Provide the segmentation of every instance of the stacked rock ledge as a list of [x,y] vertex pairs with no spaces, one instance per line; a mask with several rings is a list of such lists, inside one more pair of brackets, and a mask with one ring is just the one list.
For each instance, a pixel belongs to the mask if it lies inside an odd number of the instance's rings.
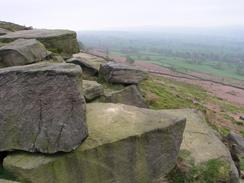
[[50,52],[46,50],[45,46],[35,39],[19,39],[6,45],[0,48],[0,66],[5,67],[21,65],[25,65],[42,61],[46,59],[50,54]]
[[76,38],[76,34],[74,31],[66,30],[58,30],[38,29],[34,29],[32,30],[25,30],[14,32],[9,33],[0,37],[0,42],[10,42],[20,38],[27,39],[35,39],[39,40],[42,44],[44,44],[46,48],[50,51],[60,54],[65,58],[69,58],[75,53],[79,52],[79,46]]
[[69,152],[78,147],[87,135],[87,130],[85,112],[85,101],[82,92],[82,72],[80,67],[70,64],[62,63],[58,64],[44,63],[46,62],[24,66],[9,67],[0,70],[0,140],[0,151],[22,150],[32,152],[53,153],[61,151],[65,152]]
[[87,105],[87,119],[89,134],[88,138],[82,143],[78,149],[68,154],[52,156],[36,155],[25,153],[14,153],[8,156],[4,160],[4,168],[14,174],[19,181],[34,183],[78,183],[82,182],[87,183],[93,182],[106,183],[110,182],[129,183],[140,183],[157,182],[157,180],[164,176],[174,167],[180,146],[185,125],[185,118],[176,118],[169,115],[163,111],[157,111],[118,104],[108,104],[95,103]]

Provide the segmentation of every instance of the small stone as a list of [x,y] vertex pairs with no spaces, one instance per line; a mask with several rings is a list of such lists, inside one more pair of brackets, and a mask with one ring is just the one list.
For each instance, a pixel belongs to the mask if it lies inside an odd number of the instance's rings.
[[103,86],[95,81],[83,80],[83,90],[86,101],[91,101],[103,95],[104,93],[104,91]]
[[100,65],[106,63],[107,61],[102,58],[85,53],[80,52],[80,53],[75,54],[72,56],[74,57],[67,60],[68,63],[71,63],[79,65],[82,69],[84,73],[85,74],[89,76],[94,76],[98,75],[98,72],[100,68]]
[[131,85],[121,90],[109,93],[105,98],[105,102],[114,103],[120,103],[128,105],[136,106],[137,107],[148,108],[148,106],[145,102],[143,97],[138,88],[136,85]]
[[244,120],[244,115],[242,115],[238,118],[241,120]]

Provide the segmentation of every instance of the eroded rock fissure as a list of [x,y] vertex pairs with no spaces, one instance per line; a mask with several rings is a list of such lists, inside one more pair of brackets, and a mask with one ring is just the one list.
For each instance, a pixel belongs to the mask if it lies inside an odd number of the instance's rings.
[[33,151],[34,151],[38,150],[37,143],[36,145],[39,136],[41,132],[42,121],[43,115],[43,111],[42,113],[43,109],[41,96],[40,94],[39,107],[39,116],[38,129],[37,134],[34,141],[33,146]]

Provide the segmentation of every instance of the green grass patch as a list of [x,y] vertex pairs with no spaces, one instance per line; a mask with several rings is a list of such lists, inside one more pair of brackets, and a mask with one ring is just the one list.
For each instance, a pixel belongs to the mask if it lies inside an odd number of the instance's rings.
[[4,167],[0,166],[0,179],[14,180],[13,181],[17,179],[9,172],[2,168]]
[[241,157],[240,160],[240,168],[243,172],[244,170],[244,157]]
[[240,130],[239,132],[242,136],[243,138],[244,136],[244,130]]
[[139,86],[147,102],[151,108],[156,109],[168,109],[189,108],[194,108],[201,109],[201,105],[197,104],[202,100],[203,100],[207,97],[207,93],[203,90],[202,90],[195,86],[182,83],[179,83],[175,81],[173,83],[172,81],[162,77],[158,78],[156,77],[152,77],[147,80],[142,82]]
[[[237,73],[238,65],[233,63],[230,67],[230,64],[223,62],[217,61],[211,60],[213,61],[205,61],[195,62],[192,60],[184,58],[171,56],[164,56],[158,53],[147,51],[142,51],[144,52],[134,53],[133,52],[129,54],[133,59],[138,60],[142,60],[147,61],[151,63],[157,64],[165,67],[169,67],[177,71],[186,72],[190,71],[201,72],[210,74],[222,77],[226,77],[240,80],[244,80],[244,76]],[[111,55],[118,56],[125,56],[127,55],[123,53],[122,54],[120,50],[115,50],[115,49],[111,51]]]
[[202,183],[208,183],[225,182],[229,182],[230,180],[230,174],[229,176],[230,169],[230,165],[226,162],[222,160],[218,159],[216,159],[210,160],[204,163],[198,164],[200,165],[195,165],[187,163],[187,160],[182,159],[182,155],[180,161],[178,157],[178,163],[177,165],[171,172],[167,177],[170,183],[193,183],[197,182]]

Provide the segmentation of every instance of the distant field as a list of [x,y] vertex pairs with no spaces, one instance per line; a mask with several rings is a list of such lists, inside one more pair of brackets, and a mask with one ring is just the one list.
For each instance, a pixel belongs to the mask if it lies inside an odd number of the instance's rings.
[[[130,55],[133,59],[137,60],[141,60],[160,65],[177,70],[178,71],[187,72],[191,71],[200,72],[206,73],[222,77],[229,77],[234,79],[243,80],[244,80],[244,76],[242,76],[236,73],[236,72],[238,65],[225,63],[221,63],[220,61],[206,61],[199,63],[194,63],[189,60],[182,58],[163,56],[159,54],[151,52],[142,52],[144,53],[130,54]],[[127,56],[127,55],[117,50],[113,50],[109,53],[112,55],[119,56]]]
[[141,31],[137,32],[110,31],[98,32],[81,32],[77,35],[87,48],[96,49],[100,49],[112,56],[114,55],[128,57],[138,61],[142,60],[164,66],[172,69],[173,70],[184,72],[201,72],[221,77],[230,78],[243,81],[244,79],[244,38],[242,38],[242,31],[237,34],[233,32],[221,34],[221,30],[216,31],[219,33],[212,35],[208,32],[209,35],[198,33],[198,34],[193,30],[187,34],[182,33],[180,29],[174,32],[166,32],[162,31],[156,32],[145,32]]

